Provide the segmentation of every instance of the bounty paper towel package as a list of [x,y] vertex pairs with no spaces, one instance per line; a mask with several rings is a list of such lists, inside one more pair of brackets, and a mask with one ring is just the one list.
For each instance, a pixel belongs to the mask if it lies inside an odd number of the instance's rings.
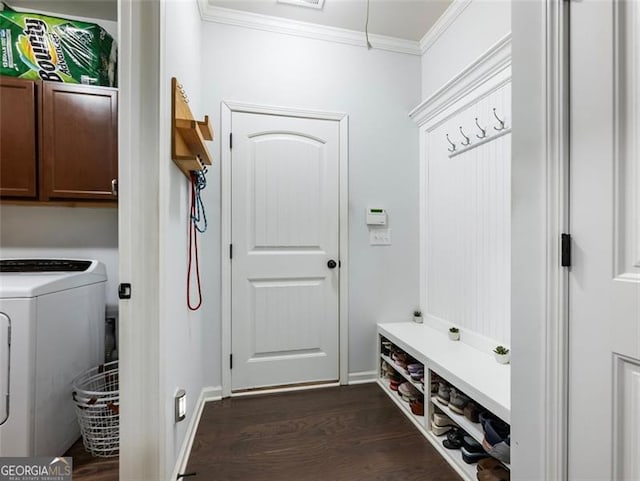
[[12,76],[33,80],[39,80],[107,86],[115,86],[116,78],[116,42],[105,30],[96,24],[32,13],[18,12],[0,3],[0,44],[1,54],[0,75]]

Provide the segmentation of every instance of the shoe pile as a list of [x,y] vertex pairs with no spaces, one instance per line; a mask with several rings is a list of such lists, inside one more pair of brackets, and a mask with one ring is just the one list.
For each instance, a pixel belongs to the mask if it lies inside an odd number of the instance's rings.
[[440,410],[434,406],[434,412],[432,416],[431,423],[431,429],[434,435],[439,436],[444,435],[454,427],[458,427],[456,423],[453,421]]
[[389,356],[391,352],[392,346],[393,348],[393,343],[385,338],[381,338],[381,353],[386,356]]
[[487,453],[501,462],[508,464],[510,463],[510,426],[506,423],[487,412],[482,412],[479,417],[484,433],[484,438],[482,444]]

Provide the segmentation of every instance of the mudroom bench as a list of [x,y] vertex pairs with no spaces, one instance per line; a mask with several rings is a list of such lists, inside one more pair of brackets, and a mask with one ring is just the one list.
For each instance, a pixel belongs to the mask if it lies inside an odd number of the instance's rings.
[[[510,364],[498,364],[489,349],[483,350],[463,341],[450,341],[447,333],[424,324],[409,322],[377,324],[378,377],[377,381],[382,389],[463,478],[469,480],[476,480],[476,463],[469,464],[463,460],[460,449],[451,450],[443,447],[443,440],[446,436],[438,436],[434,433],[431,422],[434,412],[443,413],[481,444],[485,435],[482,426],[437,401],[436,394],[431,392],[431,381],[443,380],[457,391],[465,394],[483,411],[487,411],[506,423],[510,425]],[[419,398],[416,405],[404,399],[402,393],[392,388],[388,378],[400,376],[418,392],[423,404],[423,413],[419,412]],[[416,361],[412,366],[399,365],[393,357],[397,352],[405,353]],[[423,377],[416,376],[416,369],[422,369]]]

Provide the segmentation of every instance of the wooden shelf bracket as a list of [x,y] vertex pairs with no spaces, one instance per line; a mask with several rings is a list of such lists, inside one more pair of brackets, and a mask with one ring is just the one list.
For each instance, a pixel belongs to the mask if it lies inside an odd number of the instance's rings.
[[212,164],[212,158],[206,145],[205,141],[212,141],[214,137],[213,128],[207,115],[202,122],[195,119],[188,105],[189,99],[181,85],[174,76],[171,83],[172,95],[172,159],[187,178],[191,179],[191,171],[199,171],[204,170],[205,166]]

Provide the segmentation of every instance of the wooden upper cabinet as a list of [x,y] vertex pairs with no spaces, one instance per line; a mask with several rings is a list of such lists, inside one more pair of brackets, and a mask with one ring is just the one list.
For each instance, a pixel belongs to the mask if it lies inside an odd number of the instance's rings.
[[117,157],[118,153],[117,132],[117,90],[110,88],[48,82],[43,82],[42,113],[42,154],[40,187],[42,200],[71,199],[96,199],[113,200],[117,198],[112,188],[113,183],[117,181]]
[[8,77],[0,77],[0,196],[17,198],[33,199],[37,198],[37,179],[36,175],[38,135],[37,124],[38,117],[37,112],[38,106],[36,82]]

